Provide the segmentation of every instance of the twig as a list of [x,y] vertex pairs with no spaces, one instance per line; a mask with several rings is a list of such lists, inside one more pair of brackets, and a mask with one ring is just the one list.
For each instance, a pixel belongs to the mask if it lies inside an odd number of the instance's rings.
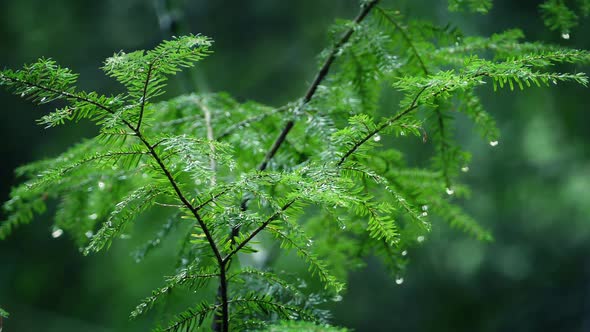
[[[410,48],[412,52],[418,61],[423,72],[426,76],[430,75],[421,55],[418,51],[411,39],[403,27],[380,7],[377,7],[377,11],[381,13],[386,19],[390,23],[399,31],[403,38]],[[447,164],[447,152],[449,147],[445,139],[445,126],[443,116],[440,107],[436,107],[435,112],[441,138],[441,151],[443,164]],[[444,167],[443,171],[446,185],[447,187],[451,187],[447,167]]]
[[[358,15],[353,21],[353,25],[341,38],[333,47],[328,57],[325,61],[306,92],[298,109],[299,110],[312,100],[318,87],[327,75],[342,46],[347,43],[354,32],[355,26],[359,24],[377,4],[380,0],[372,0],[364,5]],[[267,153],[262,163],[258,166],[258,170],[262,171],[266,169],[270,160],[272,159],[285,140],[287,136],[295,124],[295,120],[289,120]]]

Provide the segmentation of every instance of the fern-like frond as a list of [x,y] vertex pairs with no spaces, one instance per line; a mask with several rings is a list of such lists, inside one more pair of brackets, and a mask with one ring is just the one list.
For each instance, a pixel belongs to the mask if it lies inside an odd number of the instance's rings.
[[202,326],[206,318],[212,314],[221,306],[216,304],[210,304],[206,302],[203,302],[178,314],[169,322],[167,327],[160,327],[153,330],[153,332],[168,332],[189,331]]
[[298,256],[302,257],[309,265],[309,271],[313,274],[317,274],[322,282],[324,282],[326,288],[330,288],[337,293],[344,289],[345,284],[341,282],[334,276],[330,272],[327,267],[327,264],[321,260],[313,253],[310,250],[313,244],[313,240],[306,237],[303,231],[294,223],[289,223],[288,227],[283,227],[277,224],[270,224],[267,228],[275,237],[281,241],[281,247],[287,249],[294,249]]
[[243,278],[247,276],[259,279],[262,282],[269,287],[279,287],[282,293],[286,293],[290,296],[302,296],[301,290],[291,283],[283,279],[277,275],[268,271],[265,271],[246,267],[231,275],[228,279],[230,281],[235,278]]
[[186,287],[194,291],[205,287],[212,278],[217,278],[219,275],[214,269],[210,268],[199,269],[192,266],[191,267],[183,269],[174,276],[167,278],[166,285],[153,291],[151,296],[146,298],[131,312],[130,317],[132,319],[136,318],[141,315],[154,306],[155,303],[163,296],[167,295],[174,289],[181,286]]
[[[11,192],[11,199],[4,203],[2,207],[3,211],[7,214],[7,219],[0,223],[0,240],[2,240],[12,233],[15,228],[21,225],[30,223],[33,219],[35,214],[40,214],[45,211],[47,195],[42,194],[34,195],[27,194],[25,189],[22,186],[15,189]],[[27,195],[23,197],[20,193]]]
[[180,135],[161,138],[157,144],[161,149],[165,160],[172,160],[176,166],[172,171],[179,171],[188,173],[194,178],[199,179],[211,177],[211,173],[210,163],[211,159],[215,160],[218,165],[226,165],[233,169],[234,161],[231,154],[232,151],[229,145],[221,142],[209,141],[193,137],[189,135]]
[[[228,301],[232,304],[232,309],[238,317],[258,314],[265,315],[275,314],[284,319],[296,320],[299,319],[309,321],[318,321],[317,317],[310,311],[300,307],[281,303],[271,296],[267,295],[262,295],[254,293],[248,293],[246,295],[235,297]],[[229,324],[233,323],[231,319]]]
[[98,252],[106,246],[108,248],[115,236],[119,234],[130,221],[134,220],[136,216],[154,204],[156,197],[167,193],[167,189],[152,185],[146,185],[134,191],[122,201],[117,204],[107,220],[93,237],[89,245],[84,250],[84,254],[87,255],[92,252]]
[[137,263],[141,262],[147,255],[155,249],[161,246],[166,236],[178,225],[179,213],[175,213],[173,216],[169,217],[167,221],[161,227],[153,238],[143,245],[131,253],[131,255]]
[[107,59],[102,69],[110,76],[115,78],[128,89],[128,101],[131,107],[125,116],[132,121],[136,122],[135,128],[140,128],[148,101],[162,94],[166,84],[167,76],[174,74],[185,68],[191,67],[208,54],[212,41],[207,37],[199,35],[187,35],[163,42],[155,48],[146,52],[142,50],[129,53],[120,52]]
[[69,105],[55,111],[41,118],[38,122],[48,128],[62,124],[67,120],[78,120],[89,117],[92,121],[99,122],[116,113],[115,108],[121,105],[123,100],[121,96],[108,97],[100,95],[94,92],[89,93],[76,91],[75,86],[78,75],[73,73],[69,69],[60,67],[54,60],[42,58],[30,65],[26,65],[20,70],[5,70],[0,72],[0,85],[5,86],[15,94],[28,99],[37,104],[43,104],[58,100],[65,100]]

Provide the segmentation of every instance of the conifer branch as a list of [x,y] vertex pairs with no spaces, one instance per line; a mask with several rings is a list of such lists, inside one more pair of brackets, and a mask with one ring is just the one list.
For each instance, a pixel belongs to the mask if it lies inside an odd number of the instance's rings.
[[[331,51],[327,58],[316,75],[312,83],[309,87],[299,105],[296,112],[301,109],[312,100],[319,86],[328,74],[332,64],[335,60],[339,51],[348,41],[354,32],[355,26],[361,23],[373,8],[377,5],[380,0],[371,0],[371,1],[363,5],[358,15],[353,21],[353,26],[346,31],[338,42],[333,46]],[[295,120],[289,120],[276,139],[262,161],[257,168],[260,172],[266,170],[268,164],[284,142],[295,124]],[[240,204],[241,210],[246,211],[249,198],[244,198]],[[232,241],[239,233],[239,227],[235,227],[232,231],[231,235]]]
[[[407,43],[418,62],[423,73],[426,76],[430,75],[429,71],[426,66],[423,58],[405,29],[384,10],[380,6],[376,6],[376,10],[385,17],[387,21],[395,27],[400,33],[405,42]],[[441,146],[441,151],[443,163],[446,163],[448,147],[445,132],[445,126],[442,112],[439,105],[435,109],[435,115],[436,113],[438,127],[441,138],[440,142]],[[443,172],[447,188],[451,188],[447,167],[444,167]]]
[[[116,113],[114,110],[109,107],[91,99],[74,93],[62,90],[55,89],[51,87],[41,84],[33,82],[28,81],[14,77],[12,77],[2,74],[1,79],[9,81],[13,83],[17,83],[34,88],[57,95],[62,97],[91,105],[96,107],[112,115]],[[130,129],[135,132],[135,128],[130,122],[125,119],[121,118],[121,121]]]
[[382,124],[370,132],[362,139],[354,144],[339,160],[336,165],[340,166],[359,148],[366,142],[380,132],[386,128],[390,126],[418,107],[417,103],[418,99],[423,92],[429,87],[425,85],[414,98],[410,106],[403,111],[399,113],[395,116],[386,121]]
[[147,96],[147,90],[151,79],[152,73],[152,71],[156,62],[158,58],[157,57],[154,61],[150,62],[146,76],[146,77],[143,88],[142,96],[140,100],[140,111],[138,120],[136,128],[136,131],[139,131],[142,123]]
[[140,131],[136,131],[137,136],[148,149],[150,153],[170,183],[178,197],[181,201],[192,213],[197,220],[206,237],[207,240],[218,262],[222,262],[222,257],[220,252],[213,238],[211,233],[206,224],[198,212],[195,208],[189,201],[182,192],[179,186],[174,178],[171,173],[165,165],[158,154],[149,142],[145,138]]
[[408,45],[412,51],[412,52],[418,61],[421,68],[425,75],[429,75],[428,70],[422,57],[415,46],[412,40],[407,33],[404,27],[403,27],[395,20],[383,9],[379,6],[376,6],[376,10],[385,17],[388,22],[394,26],[396,30],[400,32],[401,36]]
[[66,91],[62,91],[54,89],[53,88],[36,83],[23,80],[16,78],[3,75],[2,74],[2,79],[10,81],[14,83],[19,83],[31,87],[46,91],[47,92],[53,93],[60,96],[73,99],[90,104],[99,108],[111,114],[114,114],[114,111],[106,106],[89,99],[77,95]]
[[[52,126],[88,118],[100,127],[100,134],[57,157],[20,168],[17,172],[28,180],[14,189],[3,209],[11,215],[0,229],[1,239],[16,226],[28,223],[47,208],[46,199],[61,198],[55,218],[55,228],[76,237],[77,241],[97,251],[109,244],[134,218],[155,205],[178,210],[150,242],[135,255],[138,261],[159,244],[189,209],[189,232],[181,238],[181,271],[137,306],[132,317],[148,311],[177,285],[196,290],[216,281],[217,293],[214,304],[202,303],[179,314],[162,331],[196,330],[212,317],[212,330],[222,332],[265,324],[262,315],[285,319],[299,318],[313,320],[318,311],[307,311],[308,305],[319,304],[300,300],[297,287],[260,271],[259,278],[230,276],[230,266],[240,253],[251,253],[253,240],[263,232],[273,235],[285,251],[293,248],[325,286],[339,292],[344,286],[330,271],[331,267],[343,272],[370,246],[396,273],[403,263],[396,244],[406,245],[418,228],[399,227],[397,215],[417,223],[420,231],[430,231],[429,212],[448,221],[453,226],[484,240],[491,236],[440,191],[444,181],[448,185],[464,161],[452,140],[452,127],[444,112],[447,100],[467,101],[464,112],[487,132],[498,132],[475,94],[475,88],[490,79],[495,88],[507,86],[511,89],[569,81],[587,85],[585,73],[555,73],[546,68],[557,63],[585,63],[590,57],[588,52],[538,44],[518,44],[519,34],[513,32],[496,38],[463,39],[466,46],[457,51],[431,44],[427,38],[414,39],[431,26],[409,27],[394,13],[378,6],[380,0],[361,0],[361,8],[354,20],[341,25],[342,29],[325,51],[325,57],[300,100],[275,109],[256,103],[241,104],[225,94],[180,97],[151,106],[152,100],[164,94],[167,78],[193,65],[207,54],[212,41],[204,36],[175,37],[150,51],[120,52],[107,59],[102,70],[127,88],[127,93],[110,97],[76,90],[77,75],[44,58],[17,71],[0,71],[0,85],[5,85],[15,94],[42,105],[57,99],[69,105],[42,117],[38,122]],[[439,130],[433,139],[437,145],[435,170],[404,168],[403,152],[381,148],[375,157],[363,154],[386,133],[422,135],[422,119],[410,114],[421,107],[436,113]],[[314,115],[302,141],[290,147],[304,163],[276,172],[267,171],[272,160],[281,150],[301,115]],[[219,142],[243,128],[269,118],[283,118],[268,151],[259,148],[268,138],[261,130],[242,130],[242,140],[237,145],[247,151],[232,151],[230,144]],[[393,81],[393,88],[404,94],[396,113],[375,121],[371,115],[379,112],[378,105],[385,82],[398,73],[404,74]],[[167,0],[160,0],[158,10],[162,30],[179,28],[176,21],[165,24],[172,16]],[[306,202],[323,211],[307,220],[304,228],[292,216],[307,216],[308,209],[294,214]],[[256,153],[264,153],[264,158],[251,173],[231,166],[248,164]],[[321,228],[327,226],[345,233],[337,246],[331,246],[333,238]],[[473,55],[500,44],[494,61]],[[373,8],[380,24],[361,24]],[[206,140],[190,135],[196,127],[206,130]],[[327,75],[335,75],[336,86],[324,87]],[[347,127],[338,130],[345,114],[353,114]],[[256,210],[246,212],[250,198],[260,204]],[[93,230],[107,213],[109,217],[96,234]],[[367,230],[368,237],[357,238],[361,229]],[[125,196],[113,209],[110,201]],[[343,61],[335,74],[334,61]],[[348,159],[360,155],[358,164]],[[457,185],[457,194],[468,191]],[[4,312],[0,307],[0,330]],[[315,117],[318,108],[327,111]],[[201,194],[192,199],[193,189]],[[233,287],[240,282],[249,287]],[[403,53],[403,63],[396,54]],[[330,93],[316,93],[326,88]],[[232,227],[228,238],[225,229]],[[293,300],[282,303],[287,296]]]
[[[372,0],[362,6],[361,10],[357,16],[353,21],[353,26],[347,30],[338,42],[333,47],[330,53],[312,82],[304,96],[298,109],[302,109],[305,105],[311,101],[315,94],[319,86],[328,74],[332,64],[335,60],[339,51],[348,41],[354,32],[355,26],[362,22],[369,13],[377,4],[380,0]],[[281,132],[265,156],[263,162],[258,166],[258,170],[262,171],[266,169],[270,160],[272,159],[285,140],[287,136],[295,124],[295,120],[289,120],[285,125]]]
[[260,225],[256,229],[250,233],[251,234],[241,242],[224,257],[223,261],[228,262],[234,254],[235,254],[239,251],[246,245],[259,233],[267,227],[271,222],[275,220],[283,213],[295,203],[298,198],[295,198],[290,201],[281,207],[281,209],[277,211],[269,217]]

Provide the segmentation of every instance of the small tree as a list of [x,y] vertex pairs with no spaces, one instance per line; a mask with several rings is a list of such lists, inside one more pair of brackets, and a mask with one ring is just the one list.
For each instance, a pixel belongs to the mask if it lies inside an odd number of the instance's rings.
[[[175,289],[199,290],[214,281],[218,287],[217,295],[180,313],[156,331],[191,331],[209,323],[215,331],[258,329],[273,321],[301,320],[325,324],[328,315],[316,306],[344,290],[347,270],[360,265],[367,255],[379,256],[399,284],[408,248],[422,242],[430,230],[432,214],[483,241],[492,237],[453,201],[469,192],[460,182],[460,173],[468,171],[469,155],[453,140],[453,118],[460,112],[471,118],[491,148],[499,144],[499,133],[490,114],[484,110],[475,90],[491,82],[493,89],[541,87],[563,82],[588,83],[585,73],[552,71],[553,65],[587,63],[589,52],[524,41],[522,31],[512,30],[486,37],[465,37],[455,30],[405,20],[399,12],[380,7],[378,0],[363,1],[357,18],[334,26],[333,46],[322,54],[322,66],[303,97],[277,108],[253,102],[240,103],[224,93],[183,95],[166,101],[154,102],[164,91],[168,77],[193,66],[211,53],[212,40],[202,35],[187,35],[163,42],[153,50],[118,53],[104,61],[103,71],[127,88],[124,94],[108,96],[76,89],[77,75],[46,58],[19,69],[0,72],[0,85],[37,104],[56,103],[61,107],[38,120],[46,128],[87,118],[100,128],[98,136],[80,142],[56,158],[35,162],[17,169],[17,174],[29,179],[14,189],[4,207],[8,219],[0,225],[0,240],[8,236],[14,227],[31,222],[35,214],[43,212],[49,199],[57,199],[53,237],[69,234],[87,255],[108,248],[112,241],[130,231],[135,220],[148,210],[161,209],[168,217],[155,237],[133,254],[138,261],[162,243],[173,230],[184,235],[178,249],[177,273],[136,307],[130,317],[139,317]],[[272,263],[252,264],[247,256],[268,245],[268,237],[276,239],[282,249],[296,252],[326,287],[320,297],[307,294],[288,275],[272,272]],[[429,166],[419,168],[407,166],[402,151],[380,143],[387,137],[415,136],[436,148]],[[450,1],[450,8],[485,12],[492,6],[489,1]],[[543,8],[552,29],[569,29],[574,25],[560,24],[554,2],[548,1]],[[302,330],[307,323],[282,322],[271,331]],[[398,107],[380,102],[390,90],[401,94]]]

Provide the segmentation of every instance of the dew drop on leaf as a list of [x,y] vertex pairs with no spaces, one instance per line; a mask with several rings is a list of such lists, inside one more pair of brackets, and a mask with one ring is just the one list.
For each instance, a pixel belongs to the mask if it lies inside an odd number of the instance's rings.
[[377,135],[374,136],[373,139],[375,142],[379,142],[381,140],[381,136],[377,134]]
[[51,235],[53,238],[58,238],[63,235],[63,230],[58,228],[52,231]]
[[423,211],[428,211],[428,205],[423,205],[422,208]]
[[454,190],[451,188],[446,188],[446,192],[448,195],[452,195],[454,194]]
[[402,277],[397,277],[395,281],[395,282],[397,285],[401,285],[404,281],[404,278]]
[[565,32],[563,33],[562,33],[561,37],[566,40],[570,39],[570,34],[566,32]]
[[96,220],[98,217],[97,213],[94,213],[88,216],[88,218],[92,220]]
[[417,241],[421,243],[422,242],[425,240],[425,237],[421,235],[417,237]]
[[407,250],[403,250],[405,251],[402,251],[401,255],[403,256],[407,256],[407,252],[408,254]]
[[332,299],[332,301],[337,302],[338,302],[342,301],[342,296],[340,295],[335,295]]
[[465,166],[461,168],[461,171],[465,173],[469,171],[469,167],[467,166]]
[[424,211],[424,213],[423,211],[421,215],[424,217],[427,217],[428,216],[428,212]]
[[106,186],[104,182],[100,181],[98,183],[98,187],[100,190],[104,190]]
[[497,141],[491,141],[489,142],[490,146],[494,147],[498,145],[500,143]]
[[92,234],[94,233],[90,230],[86,232],[85,235],[87,238],[92,238],[94,234]]

